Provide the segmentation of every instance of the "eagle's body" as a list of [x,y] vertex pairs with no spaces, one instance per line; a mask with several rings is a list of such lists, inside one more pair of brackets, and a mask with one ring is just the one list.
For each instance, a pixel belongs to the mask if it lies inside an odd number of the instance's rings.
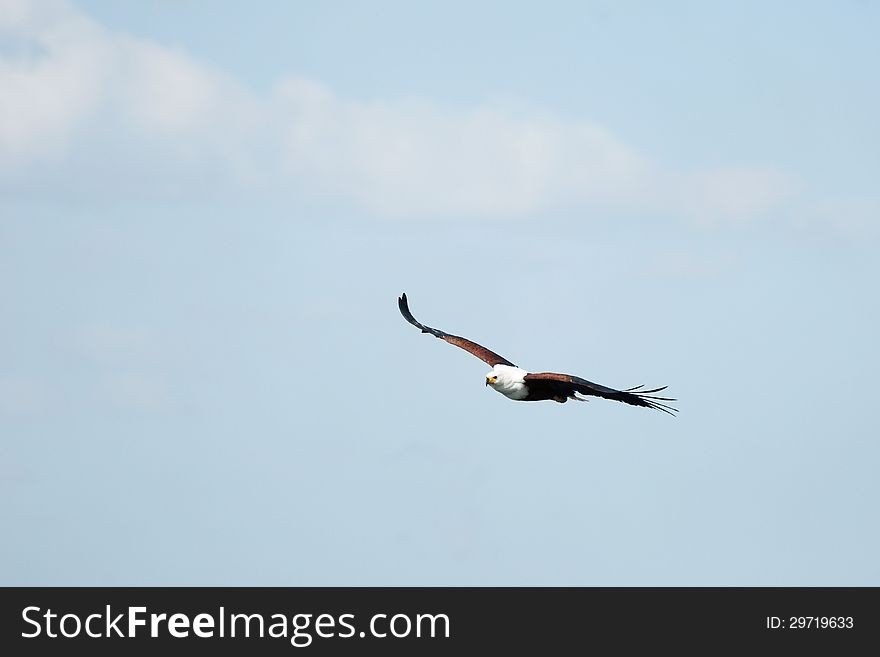
[[563,403],[570,399],[588,401],[582,395],[608,398],[633,405],[656,409],[673,415],[676,409],[664,403],[675,399],[656,396],[664,387],[643,391],[642,386],[621,390],[606,387],[572,375],[547,372],[541,373],[531,373],[515,365],[503,357],[468,339],[452,335],[419,323],[411,314],[405,293],[399,299],[399,309],[406,320],[421,330],[467,351],[494,367],[486,376],[486,385],[509,398],[518,401],[533,401],[552,400]]

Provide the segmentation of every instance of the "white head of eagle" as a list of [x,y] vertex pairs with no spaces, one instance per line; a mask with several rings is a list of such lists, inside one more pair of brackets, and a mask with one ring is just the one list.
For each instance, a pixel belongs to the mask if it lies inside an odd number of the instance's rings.
[[528,388],[524,382],[524,378],[528,373],[523,369],[500,364],[496,364],[493,368],[486,376],[486,385],[491,387],[498,392],[513,400],[524,400],[528,394]]
[[641,386],[620,390],[600,385],[572,375],[549,372],[531,373],[518,367],[507,359],[468,339],[446,333],[422,324],[415,319],[409,309],[406,295],[402,294],[398,301],[399,311],[408,322],[421,330],[467,351],[493,367],[485,379],[486,385],[513,400],[529,401],[552,400],[563,403],[570,399],[587,401],[582,395],[601,397],[639,406],[655,409],[673,415],[677,410],[663,402],[676,400],[655,395],[665,387],[647,390]]

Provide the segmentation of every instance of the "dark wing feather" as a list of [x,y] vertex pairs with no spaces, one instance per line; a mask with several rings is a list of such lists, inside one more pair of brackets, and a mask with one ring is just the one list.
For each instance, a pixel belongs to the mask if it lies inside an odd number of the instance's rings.
[[439,330],[423,325],[414,318],[409,309],[405,292],[398,300],[399,309],[404,318],[410,323],[418,328],[424,333],[428,333],[449,343],[461,348],[482,360],[490,365],[502,364],[515,367],[515,365],[501,356],[478,344],[467,339],[449,334]]
[[618,390],[597,384],[572,375],[553,373],[530,373],[524,376],[524,381],[529,389],[529,397],[535,395],[539,398],[549,398],[555,395],[571,396],[575,391],[584,395],[595,396],[618,401],[633,405],[655,409],[674,415],[678,410],[662,402],[676,401],[675,399],[658,396],[654,393],[664,390],[666,386],[648,390],[641,390],[642,386],[638,386],[624,390]]

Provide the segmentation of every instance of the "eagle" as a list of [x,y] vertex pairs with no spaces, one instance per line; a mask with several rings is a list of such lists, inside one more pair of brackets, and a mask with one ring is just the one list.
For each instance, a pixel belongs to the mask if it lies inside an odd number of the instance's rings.
[[663,402],[675,402],[675,399],[655,395],[667,386],[645,390],[643,385],[621,390],[606,387],[572,375],[548,372],[530,373],[503,357],[472,341],[422,324],[416,320],[410,311],[405,293],[398,298],[399,311],[408,322],[422,331],[463,349],[492,366],[493,370],[486,374],[485,384],[510,399],[518,401],[530,401],[553,400],[563,404],[569,399],[580,401],[589,401],[583,395],[605,398],[629,404],[658,410],[671,415],[675,414],[678,410]]

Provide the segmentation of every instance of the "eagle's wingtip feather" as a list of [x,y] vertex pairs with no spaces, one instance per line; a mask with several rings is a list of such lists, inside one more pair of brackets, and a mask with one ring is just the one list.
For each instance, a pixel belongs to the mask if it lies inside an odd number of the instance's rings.
[[398,299],[398,306],[400,311],[404,316],[406,318],[411,315],[408,308],[408,303],[407,298],[404,292]]

